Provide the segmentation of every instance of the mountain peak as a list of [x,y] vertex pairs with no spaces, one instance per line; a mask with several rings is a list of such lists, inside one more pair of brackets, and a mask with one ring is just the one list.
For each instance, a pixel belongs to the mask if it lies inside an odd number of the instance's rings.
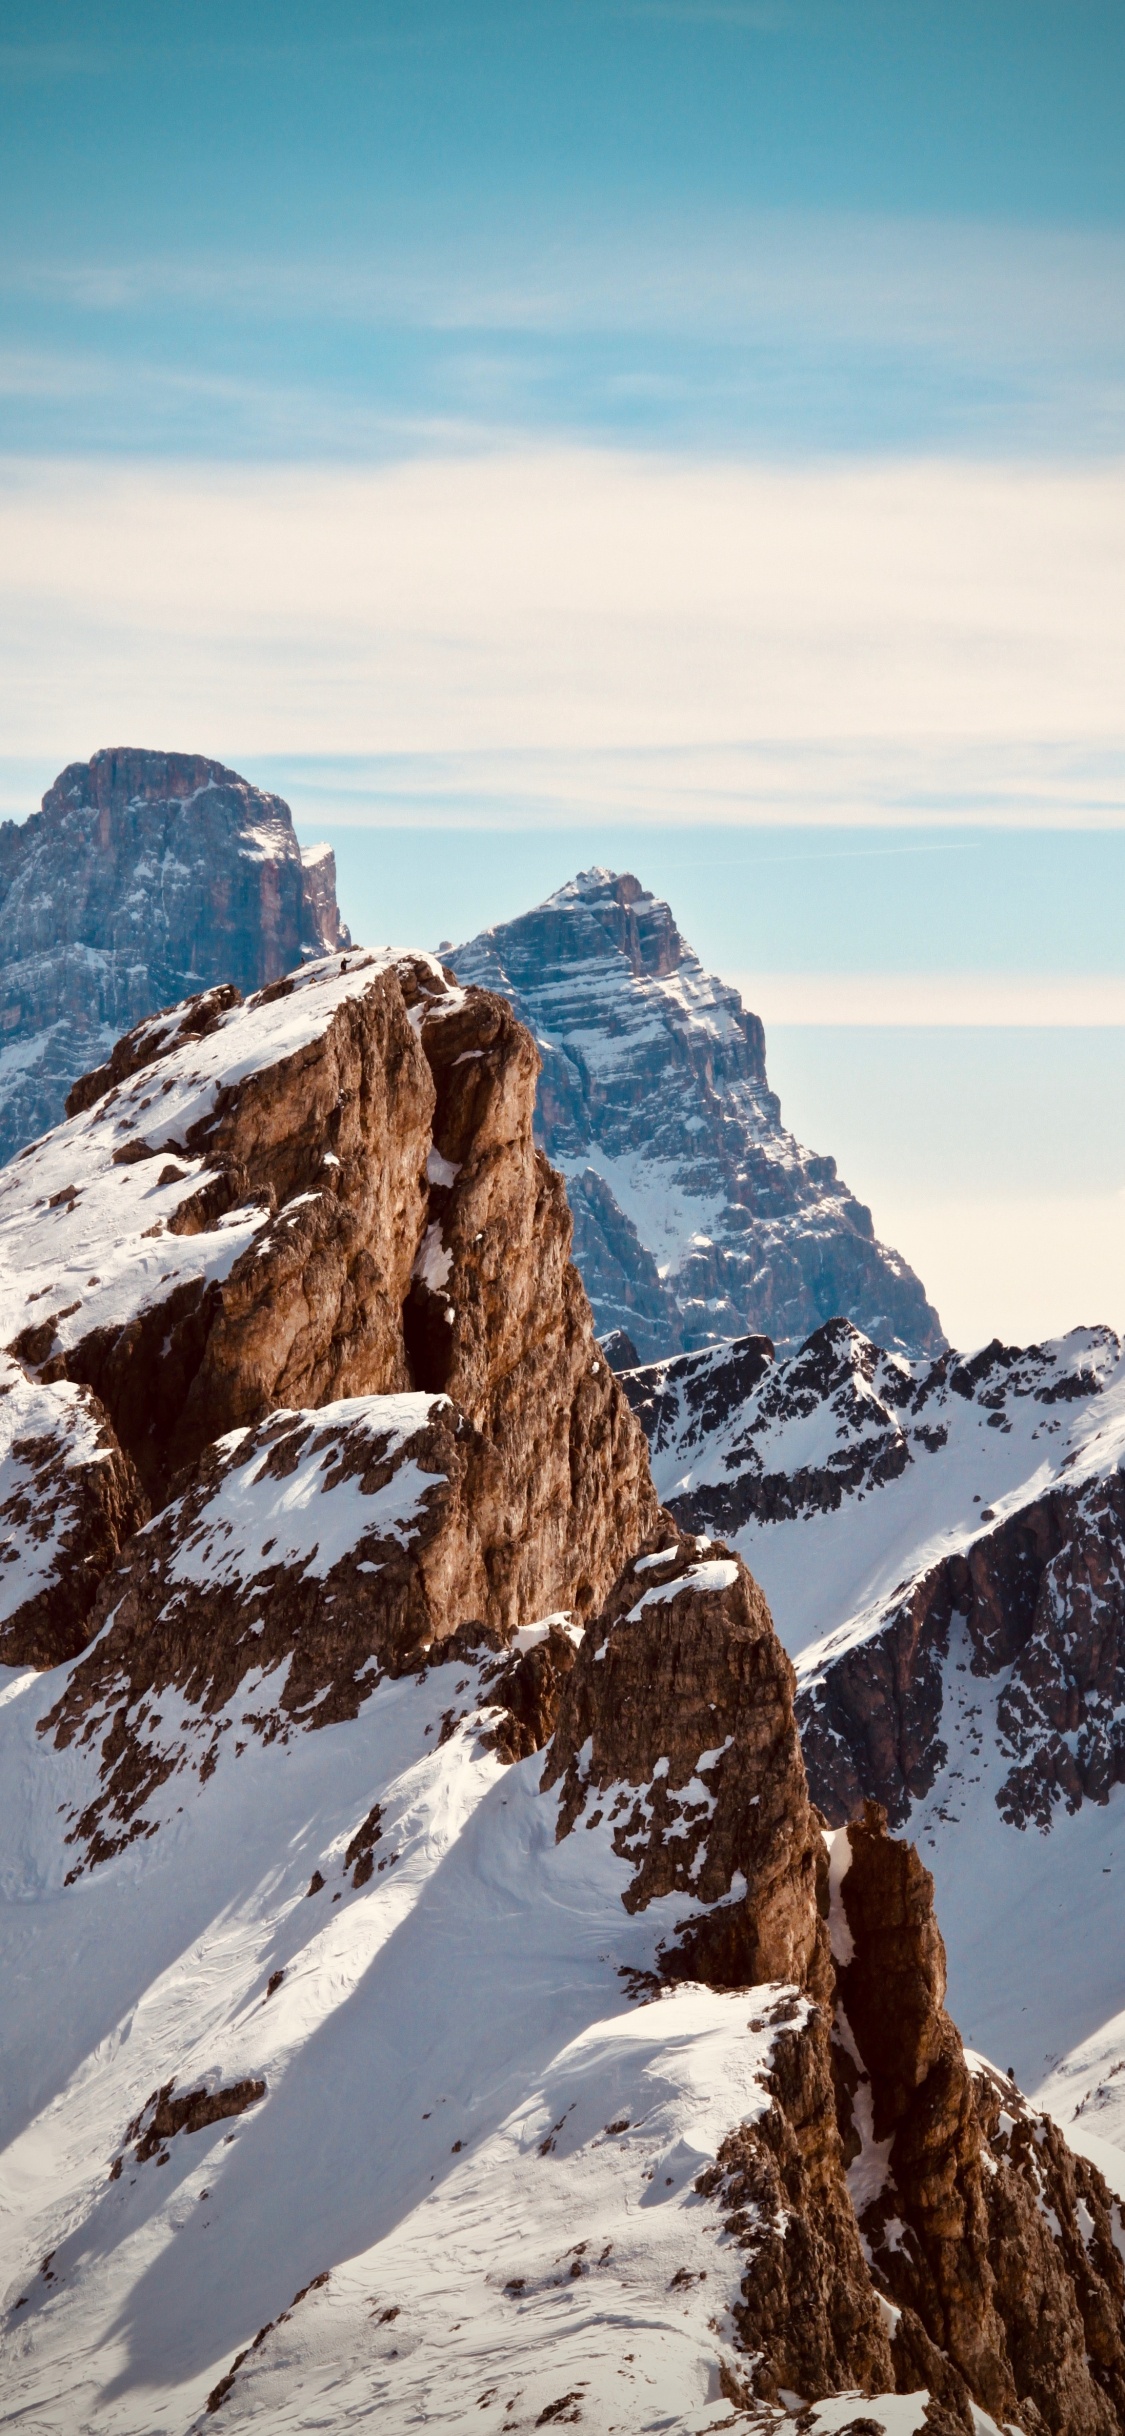
[[303,961],[348,945],[336,902],[334,858],[326,848],[305,859],[286,803],[208,756],[118,745],[66,766],[27,821],[0,825],[0,1163],[62,1116],[68,1089],[81,1074],[103,1063],[119,1036],[156,1011],[221,983],[248,992],[269,984]]
[[[654,897],[632,873],[618,874],[596,865],[580,873],[549,897],[538,911],[585,912],[592,914],[610,943],[625,956],[634,975],[662,976],[676,971],[686,956],[691,957],[667,902]],[[575,958],[583,953],[584,932],[576,924],[571,945]]]
[[126,803],[156,803],[187,800],[207,789],[219,787],[273,806],[291,827],[288,807],[278,798],[265,796],[234,771],[202,755],[128,746],[101,747],[87,762],[73,762],[61,773],[44,799],[44,812],[65,804],[117,806]]
[[645,1362],[752,1333],[795,1347],[827,1321],[842,1316],[888,1347],[935,1354],[944,1342],[939,1321],[907,1263],[876,1240],[870,1213],[843,1184],[831,1158],[809,1154],[782,1125],[779,1101],[768,1085],[763,1026],[728,983],[706,971],[681,933],[669,904],[645,889],[636,875],[595,866],[579,873],[535,908],[449,952],[458,976],[507,995],[535,1036],[542,1061],[537,1123],[542,1147],[565,1174],[575,1225],[574,1251],[603,1336],[622,1329]]

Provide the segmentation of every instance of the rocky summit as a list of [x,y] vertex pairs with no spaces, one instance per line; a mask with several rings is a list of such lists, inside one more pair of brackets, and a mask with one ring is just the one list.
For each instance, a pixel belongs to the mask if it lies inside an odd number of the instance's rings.
[[[1124,2152],[1059,2122],[953,2026],[931,1875],[870,1797],[832,1827],[809,1795],[800,1720],[830,1799],[813,1713],[734,1533],[815,1529],[893,1495],[979,1427],[1000,1474],[1023,1408],[1058,1459],[1111,1400],[1117,1352],[1101,1335],[1040,1354],[913,1366],[837,1322],[787,1367],[764,1339],[687,1355],[624,1384],[608,1366],[576,1268],[564,1185],[533,1138],[540,1056],[511,1004],[420,953],[338,950],[248,993],[226,982],[141,1021],[69,1091],[66,1116],[0,1177],[0,2305],[5,2418],[49,2436],[198,2436],[203,2428],[537,2431],[760,2430],[764,2436],[1108,2436],[1125,2428]],[[965,1591],[927,1549],[932,1645],[952,1664]],[[1010,1661],[987,1599],[987,1568],[966,1644]],[[670,1501],[658,1502],[641,1419]]]
[[703,970],[666,905],[630,876],[595,868],[579,875],[532,911],[445,952],[461,978],[505,994],[534,1035],[542,1060],[537,1138],[565,1176],[575,1224],[575,1252],[602,1336],[618,1368],[760,1331],[780,1346],[796,1346],[822,1322],[842,1314],[886,1346],[915,1355],[940,1352],[946,1340],[920,1283],[901,1256],[876,1239],[870,1211],[842,1184],[832,1157],[812,1155],[783,1127],[778,1097],[768,1087],[763,1027],[733,989]]
[[143,1017],[220,982],[251,992],[277,979],[300,961],[342,947],[347,939],[336,906],[334,860],[328,847],[299,848],[287,804],[202,756],[117,748],[65,768],[28,820],[0,825],[0,1164],[61,1117],[70,1084],[107,1055],[115,1040]]

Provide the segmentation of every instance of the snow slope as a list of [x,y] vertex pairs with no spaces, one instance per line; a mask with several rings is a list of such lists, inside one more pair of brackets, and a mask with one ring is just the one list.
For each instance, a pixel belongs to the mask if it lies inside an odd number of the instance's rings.
[[[182,1779],[156,1798],[161,1832],[69,1887],[57,1805],[74,1801],[89,1762],[37,1735],[58,1678],[11,1677],[0,1697],[0,1962],[5,2052],[0,2208],[7,2423],[111,2436],[195,2427],[234,2358],[314,2280],[329,2275],[239,2367],[223,2409],[227,2425],[531,2428],[566,2394],[608,2429],[713,2428],[727,2416],[721,2379],[739,2371],[729,2316],[744,2262],[691,2186],[732,2123],[760,2114],[771,2043],[769,1990],[723,1994],[688,1986],[648,2005],[630,2001],[623,1972],[647,1968],[680,1895],[630,1919],[619,1900],[629,1873],[602,1829],[554,1843],[557,1799],[537,1792],[543,1756],[506,1769],[483,1744],[479,1680],[463,1662],[379,1685],[355,1722],[266,1747],[234,1726],[208,1784]],[[265,2082],[257,2102],[138,2161],[135,2118],[171,2079],[182,2092]],[[370,1877],[345,1857],[376,1800],[382,1810]]]

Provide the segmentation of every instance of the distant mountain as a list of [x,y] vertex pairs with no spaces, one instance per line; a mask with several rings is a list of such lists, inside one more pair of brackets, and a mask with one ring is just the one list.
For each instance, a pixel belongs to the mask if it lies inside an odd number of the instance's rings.
[[574,1251],[603,1339],[620,1329],[627,1343],[609,1352],[619,1362],[657,1359],[761,1330],[780,1346],[798,1344],[824,1321],[843,1314],[883,1344],[914,1354],[937,1354],[945,1342],[937,1314],[905,1260],[875,1238],[870,1211],[841,1182],[833,1158],[810,1154],[782,1125],[779,1099],[768,1087],[763,1026],[729,985],[705,973],[666,905],[632,877],[597,868],[581,873],[534,910],[443,953],[461,978],[505,994],[534,1034],[543,1063],[537,1118],[539,1140],[565,1176],[575,1224]]
[[302,961],[349,944],[336,905],[334,860],[329,847],[300,848],[288,806],[217,763],[194,755],[114,748],[65,768],[28,821],[0,825],[0,1164],[62,1117],[67,1091],[77,1077],[101,1063],[118,1037],[146,1016],[222,981],[247,992],[268,984]]

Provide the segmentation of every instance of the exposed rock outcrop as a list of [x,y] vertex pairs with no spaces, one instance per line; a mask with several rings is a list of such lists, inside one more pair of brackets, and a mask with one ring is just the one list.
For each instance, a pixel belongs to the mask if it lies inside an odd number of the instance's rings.
[[[72,1377],[94,1388],[155,1500],[222,1435],[277,1410],[317,1407],[342,1396],[445,1392],[479,1440],[473,1483],[484,1572],[465,1578],[462,1610],[506,1629],[561,1606],[589,1610],[656,1513],[641,1434],[594,1341],[587,1302],[569,1259],[569,1219],[562,1187],[532,1143],[536,1051],[504,1001],[453,987],[432,959],[330,958],[238,1006],[224,990],[119,1046],[97,1097],[21,1158],[0,1185],[5,1226],[0,1318],[16,1356],[46,1378]],[[62,1272],[77,1280],[67,1305],[42,1290]]]
[[348,944],[336,905],[334,861],[326,846],[301,852],[287,804],[203,756],[115,748],[64,769],[29,820],[0,827],[0,1163],[61,1117],[68,1087],[107,1053],[116,1037],[156,1010],[223,981],[249,992],[273,982],[300,962]]
[[[270,1681],[248,1724],[262,1735],[353,1716],[383,1669],[399,1670],[469,1623],[503,1640],[546,1613],[589,1613],[658,1516],[641,1432],[595,1343],[588,1305],[569,1257],[566,1196],[532,1141],[535,1049],[505,1001],[454,987],[430,959],[332,958],[242,1005],[225,989],[140,1028],[74,1096],[75,1114],[0,1183],[8,1265],[0,1311],[33,1313],[10,1342],[44,1398],[68,1376],[92,1387],[161,1510],[118,1556],[119,1538],[103,1546],[105,1585],[84,1629],[100,1636],[46,1720],[59,1741],[98,1749],[102,1764],[71,1838],[96,1861],[142,1830],[141,1811],[189,1749],[205,1774],[232,1699],[250,1673]],[[548,1653],[515,1665],[504,1733],[514,1749],[536,1747],[553,1723],[561,1647],[540,1684]],[[30,1272],[80,1271],[97,1255],[85,1292],[59,1309]],[[172,1689],[192,1715],[171,1726],[161,1704]]]
[[[626,1393],[647,1434],[656,1484],[682,1528],[736,1532],[751,1563],[768,1571],[785,1533],[811,1525],[807,1563],[824,1596],[801,1653],[798,1711],[813,1795],[835,1825],[869,1794],[900,1824],[932,1793],[944,1819],[949,1801],[934,1789],[948,1768],[950,1809],[986,1760],[1000,1814],[1015,1825],[1047,1826],[1058,1810],[1105,1798],[1125,1773],[1125,1376],[1119,1339],[1108,1329],[1077,1330],[1059,1342],[1022,1349],[993,1342],[968,1358],[949,1352],[926,1364],[887,1354],[844,1320],[820,1328],[792,1358],[778,1360],[768,1339],[752,1338],[621,1373]],[[838,1596],[837,1582],[850,1584],[851,1614]]]
[[[345,1394],[402,1389],[411,1384],[401,1318],[428,1206],[425,1167],[435,1095],[428,1065],[394,965],[344,958],[316,966],[241,1006],[226,988],[192,1004],[174,1023],[150,1022],[116,1051],[97,1099],[22,1156],[0,1181],[0,1201],[8,1220],[0,1297],[4,1320],[35,1314],[9,1338],[16,1355],[51,1376],[79,1378],[97,1392],[155,1501],[216,1437],[279,1406],[311,1406]],[[75,1281],[61,1310],[41,1285],[61,1272]]]
[[930,2428],[972,2436],[974,2407],[1033,2436],[1106,2436],[1125,2423],[1125,2222],[1100,2176],[988,2066],[970,2067],[944,2005],[946,1958],[932,1908],[932,1881],[912,1847],[891,1840],[877,1805],[824,1846],[808,1801],[794,1728],[790,1673],[759,1590],[728,1552],[681,1537],[634,1560],[588,1634],[566,1683],[543,1786],[560,1785],[558,1836],[605,1819],[616,1852],[632,1864],[626,1909],[681,1894],[686,1909],[661,1951],[661,1969],[724,1985],[789,1982],[758,1994],[776,2028],[765,2113],[733,2129],[697,2183],[746,2257],[737,2327],[748,2362],[747,2397],[928,2391]]
[[740,2125],[721,2143],[716,2161],[697,2178],[698,2195],[719,2205],[725,2233],[746,2256],[740,2301],[734,2312],[740,2347],[748,2357],[750,2392],[772,2402],[788,2391],[810,2401],[840,2391],[871,2395],[895,2390],[896,2374],[887,2327],[869,2274],[842,2170],[830,2054],[821,2013],[789,1995],[770,1993],[751,2026],[778,2025],[767,2083],[771,2104],[759,2122]]
[[626,1906],[639,1910],[657,1897],[677,1893],[706,1908],[681,1924],[680,1941],[667,1956],[668,1972],[732,1986],[774,1981],[821,1986],[816,1882],[821,1840],[807,1795],[794,1715],[792,1669],[777,1641],[763,1596],[736,1556],[661,1529],[625,1569],[606,1607],[585,1635],[577,1662],[566,1682],[543,1785],[562,1779],[558,1833],[564,1835],[596,1808],[611,1823],[614,1849],[633,1866]]
[[[918,1465],[940,1491],[941,1465],[934,1462],[971,1421],[1010,1437],[1015,1420],[1044,1442],[1061,1429],[1060,1413],[1080,1422],[1083,1408],[1104,1393],[1120,1361],[1120,1346],[1112,1330],[1079,1330],[1056,1344],[1022,1349],[992,1343],[970,1358],[946,1351],[931,1362],[913,1362],[885,1350],[843,1318],[818,1328],[794,1354],[779,1358],[768,1337],[751,1337],[622,1373],[626,1393],[646,1432],[657,1486],[684,1527],[734,1534],[750,1523],[778,1523],[845,1510],[853,1500],[885,1489]],[[987,1483],[986,1459],[1001,1450],[983,1443],[979,1475]]]
[[1105,2436],[1125,2425],[1125,2273],[1120,2254],[1122,2213],[1094,2166],[1070,2153],[1056,2127],[1028,2107],[1014,2086],[985,2065],[971,2069],[944,2004],[946,1957],[933,1912],[933,1882],[911,1846],[888,1839],[883,1811],[868,1803],[863,1819],[839,1831],[832,1875],[841,1916],[834,1935],[841,2006],[842,2084],[863,2235],[883,2290],[917,2321],[959,2374],[969,2395],[1001,2422],[1014,2420],[1030,2431]]
[[460,978],[507,994],[541,1045],[538,1138],[566,1178],[575,1221],[575,1254],[602,1334],[623,1328],[647,1361],[758,1330],[780,1344],[797,1344],[819,1323],[842,1312],[886,1345],[935,1353],[944,1342],[938,1319],[907,1263],[875,1238],[870,1214],[839,1180],[833,1159],[811,1155],[783,1128],[777,1096],[768,1088],[763,1027],[731,987],[703,971],[665,903],[652,897],[633,876],[596,869],[582,873],[534,910],[449,952]]
[[827,2031],[832,2002],[832,1974],[823,1909],[824,1847],[805,1782],[792,1705],[793,1677],[759,1588],[728,1550],[664,1530],[628,1566],[601,1616],[590,1626],[567,1682],[542,1784],[560,1783],[558,1836],[606,1821],[616,1853],[632,1867],[623,1902],[634,1912],[663,1897],[681,1897],[685,1909],[660,1951],[664,1976],[766,1991],[767,2011],[752,2027],[777,2026],[769,2106],[761,2119],[733,2130],[696,2187],[719,2205],[728,2232],[748,2255],[737,2322],[754,2395],[773,2400],[787,2387],[809,2397],[849,2388],[884,2392],[895,2385],[888,2344],[844,2182]]
[[[154,2157],[166,2162],[166,2144],[181,2134],[191,2135],[242,2115],[266,2094],[265,2079],[249,2079],[224,2087],[211,2088],[201,2087],[175,2094],[176,2085],[174,2077],[153,2093],[126,2130],[124,2147],[135,2142],[134,2157],[139,2165]],[[114,2176],[120,2172],[120,2158],[114,2165]]]
[[490,1741],[509,1762],[541,1748],[555,1728],[563,1682],[574,1661],[574,1638],[561,1617],[518,1629],[513,1646],[482,1618],[493,1600],[488,1568],[494,1539],[506,1531],[508,1513],[496,1510],[497,1468],[484,1441],[446,1397],[417,1394],[352,1399],[313,1411],[277,1413],[254,1429],[233,1432],[205,1453],[188,1487],[131,1541],[104,1582],[88,1628],[99,1634],[43,1723],[58,1744],[99,1755],[92,1792],[67,1829],[80,1866],[105,1860],[152,1826],[145,1807],[170,1776],[188,1765],[204,1783],[213,1769],[239,1693],[238,1730],[271,1742],[303,1726],[322,1728],[355,1717],[385,1674],[399,1675],[456,1652],[497,1714]]

